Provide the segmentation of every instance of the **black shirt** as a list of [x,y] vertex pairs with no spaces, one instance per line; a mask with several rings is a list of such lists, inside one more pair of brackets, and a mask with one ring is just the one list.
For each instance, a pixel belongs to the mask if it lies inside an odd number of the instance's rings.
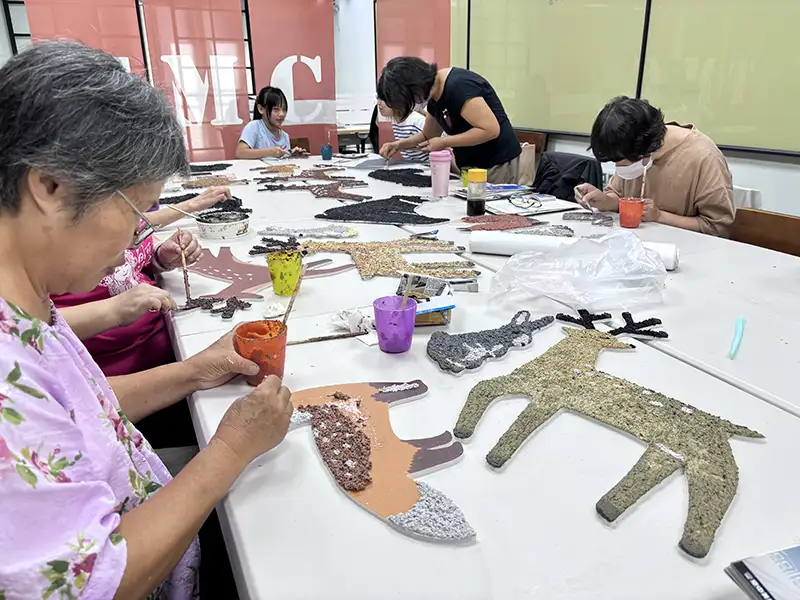
[[483,98],[496,117],[500,126],[500,135],[495,139],[476,146],[453,148],[457,164],[461,168],[471,167],[489,169],[495,166],[504,164],[518,157],[521,153],[520,144],[500,100],[490,83],[481,76],[471,71],[459,68],[452,68],[445,81],[443,92],[439,100],[429,100],[426,109],[436,120],[448,135],[457,135],[468,131],[474,127],[460,115],[465,103],[472,98]]

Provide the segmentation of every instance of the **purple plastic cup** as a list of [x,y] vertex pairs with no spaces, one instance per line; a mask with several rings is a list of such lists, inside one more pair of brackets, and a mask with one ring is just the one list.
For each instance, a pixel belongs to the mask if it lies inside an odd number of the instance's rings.
[[376,327],[380,349],[387,353],[402,353],[408,351],[411,346],[416,315],[417,302],[412,298],[408,298],[405,308],[401,310],[403,298],[395,295],[376,299],[373,303]]

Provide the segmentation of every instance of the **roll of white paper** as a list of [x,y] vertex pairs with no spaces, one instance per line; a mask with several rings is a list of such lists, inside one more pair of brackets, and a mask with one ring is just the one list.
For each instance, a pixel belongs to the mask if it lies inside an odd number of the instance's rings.
[[[520,235],[503,231],[472,231],[470,235],[470,252],[477,253],[511,256],[522,252],[533,251],[545,252],[558,247],[563,244],[571,245],[582,238],[569,238],[549,236],[529,235]],[[663,261],[667,270],[671,271],[677,269],[679,265],[679,250],[676,245],[665,243],[643,242],[644,247],[657,253]]]

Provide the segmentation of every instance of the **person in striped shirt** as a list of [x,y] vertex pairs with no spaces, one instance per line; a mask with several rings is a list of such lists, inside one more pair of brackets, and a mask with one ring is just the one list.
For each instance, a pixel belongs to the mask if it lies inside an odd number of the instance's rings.
[[[382,101],[378,100],[378,106],[379,112],[383,117],[390,118],[395,139],[398,141],[403,140],[419,133],[423,130],[427,115],[422,109],[412,111],[404,121],[400,122],[396,121],[393,111]],[[427,163],[429,159],[429,153],[419,150],[402,150],[401,154],[405,160],[417,162],[422,162]]]

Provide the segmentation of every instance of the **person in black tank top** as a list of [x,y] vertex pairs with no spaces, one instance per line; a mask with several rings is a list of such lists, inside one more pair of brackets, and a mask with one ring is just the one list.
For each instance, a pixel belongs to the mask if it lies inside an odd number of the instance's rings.
[[436,64],[430,64],[416,57],[401,57],[390,60],[384,68],[378,83],[378,98],[393,110],[396,119],[403,120],[413,111],[427,104],[428,115],[423,132],[403,140],[383,144],[379,154],[387,159],[400,150],[418,148],[429,152],[452,148],[459,168],[483,168],[489,171],[488,179],[490,183],[517,183],[520,151],[520,144],[500,100],[490,83],[478,74],[465,69],[455,68],[439,70]]

